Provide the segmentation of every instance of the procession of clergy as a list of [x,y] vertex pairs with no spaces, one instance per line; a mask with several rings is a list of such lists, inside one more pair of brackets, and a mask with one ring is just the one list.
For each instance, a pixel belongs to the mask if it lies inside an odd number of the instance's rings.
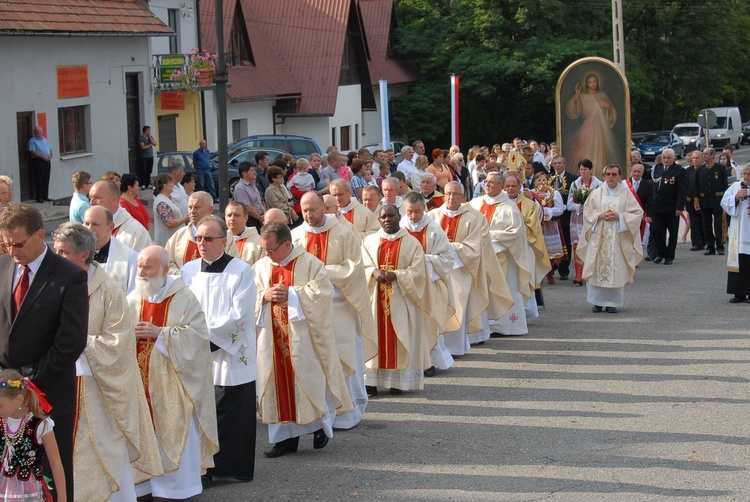
[[[522,335],[528,332],[527,319],[538,316],[536,291],[551,268],[541,224],[549,219],[541,197],[524,188],[524,178],[516,172],[487,174],[483,195],[472,200],[458,181],[445,184],[438,207],[427,211],[424,195],[411,191],[390,204],[383,200],[375,213],[358,203],[346,181],[334,179],[337,207],[313,191],[301,197],[303,223],[292,231],[269,210],[263,228],[246,227],[247,207],[230,201],[223,218],[213,214],[212,196],[202,191],[191,194],[188,203],[189,224],[174,232],[164,248],[151,244],[147,230],[117,205],[118,187],[109,181],[100,181],[83,223],[64,223],[53,233],[55,251],[88,270],[90,307],[88,342],[76,368],[80,379],[74,463],[76,501],[184,500],[196,495],[217,478],[253,480],[257,413],[268,427],[271,459],[297,451],[300,437],[311,433],[313,449],[325,448],[335,429],[351,429],[363,419],[369,396],[423,390],[425,371],[450,368],[454,358],[495,334]],[[622,306],[623,289],[643,256],[639,231],[644,213],[616,167],[604,169],[605,181],[580,208],[583,224],[575,247],[590,301],[601,308]]]

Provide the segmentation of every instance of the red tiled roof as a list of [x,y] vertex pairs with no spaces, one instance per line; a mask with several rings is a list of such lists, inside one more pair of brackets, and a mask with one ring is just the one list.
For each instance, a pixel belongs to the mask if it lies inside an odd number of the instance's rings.
[[393,0],[358,0],[371,59],[368,67],[372,84],[377,86],[380,79],[387,80],[389,84],[395,84],[411,82],[418,79],[418,72],[415,66],[394,61],[388,58],[388,47],[395,14],[393,6]]
[[166,35],[174,32],[154,16],[139,0],[1,0],[0,5],[0,35],[83,33],[143,35]]
[[[300,89],[281,59],[252,18],[247,7],[251,0],[242,0],[241,5],[243,12],[255,65],[228,66],[228,76],[231,86],[226,93],[232,102],[260,101],[285,97],[296,97],[300,95]],[[213,2],[201,2],[201,49],[215,53],[215,20]],[[237,0],[223,0],[225,42],[228,46]]]

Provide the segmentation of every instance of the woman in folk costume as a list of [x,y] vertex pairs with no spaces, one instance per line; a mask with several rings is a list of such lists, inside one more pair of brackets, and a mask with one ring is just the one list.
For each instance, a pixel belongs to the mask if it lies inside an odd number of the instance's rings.
[[575,260],[575,276],[573,283],[583,287],[582,273],[583,271],[583,263],[575,254],[581,234],[582,234],[584,221],[583,214],[584,199],[580,201],[576,194],[580,197],[602,185],[602,181],[592,175],[593,163],[587,159],[582,159],[578,164],[580,177],[571,184],[571,189],[567,204],[567,210],[571,212],[570,230],[571,240],[571,247]]
[[546,173],[540,171],[533,176],[534,187],[533,191],[542,205],[543,212],[542,229],[550,261],[554,269],[547,274],[547,279],[549,284],[554,284],[555,281],[553,276],[555,265],[568,258],[567,250],[563,235],[562,228],[559,218],[563,213],[565,209],[562,197],[558,192],[549,187]]

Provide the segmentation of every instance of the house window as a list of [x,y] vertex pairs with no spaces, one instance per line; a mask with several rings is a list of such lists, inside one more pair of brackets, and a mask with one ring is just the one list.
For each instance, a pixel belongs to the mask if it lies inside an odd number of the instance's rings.
[[248,33],[240,2],[237,1],[231,34],[229,52],[229,63],[233,66],[240,66],[244,62],[255,66],[254,58],[250,44]]
[[355,150],[358,150],[359,148],[359,124],[355,124]]
[[175,33],[174,35],[169,37],[170,51],[171,54],[176,54],[180,53],[180,45],[179,40],[180,36],[179,23],[180,16],[179,9],[168,9],[168,25]]
[[343,126],[340,128],[341,144],[341,151],[346,151],[350,150],[350,126]]
[[243,138],[247,136],[247,119],[236,119],[232,121],[232,141],[236,141]]
[[87,125],[88,117],[88,105],[58,109],[58,124],[60,148],[60,156],[87,152],[87,139],[88,129]]

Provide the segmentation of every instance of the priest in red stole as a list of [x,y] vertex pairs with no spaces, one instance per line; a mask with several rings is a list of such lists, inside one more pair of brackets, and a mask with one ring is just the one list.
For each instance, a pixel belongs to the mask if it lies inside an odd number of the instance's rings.
[[265,224],[261,230],[261,245],[266,256],[254,264],[258,293],[255,308],[258,331],[257,345],[258,375],[258,411],[264,423],[268,424],[269,441],[275,446],[265,453],[266,457],[273,458],[297,451],[300,435],[313,434],[313,448],[323,449],[333,435],[333,423],[336,415],[352,411],[353,407],[336,345],[333,327],[332,285],[323,263],[300,246],[293,244],[290,230],[284,223],[275,221]]
[[[485,247],[487,254],[494,253],[500,263],[500,267],[515,304],[501,317],[497,317],[497,312],[490,316],[490,328],[493,332],[505,335],[520,335],[528,333],[524,302],[530,298],[533,293],[532,288],[535,266],[533,253],[528,246],[525,226],[522,214],[503,191],[504,179],[500,173],[490,172],[485,181],[485,195],[471,200],[471,205],[485,216],[489,226]],[[491,282],[498,277],[497,271],[488,270]]]
[[428,271],[428,276],[423,303],[428,314],[425,318],[425,364],[428,368],[424,376],[434,376],[436,368],[445,370],[451,367],[454,361],[444,342],[443,332],[457,329],[459,324],[455,316],[450,274],[454,262],[449,240],[444,230],[426,214],[426,201],[422,193],[409,191],[404,198],[405,214],[400,223],[410,234],[418,240],[424,252]]
[[392,394],[399,394],[404,390],[420,390],[424,388],[424,370],[428,368],[425,364],[424,350],[426,345],[424,299],[428,277],[424,251],[418,240],[399,225],[401,217],[397,206],[385,205],[379,209],[379,218],[382,228],[378,232],[367,237],[363,243],[363,262],[370,292],[372,309],[378,332],[378,356],[367,363],[366,382],[370,395],[377,394],[377,386],[390,389]]
[[95,239],[91,231],[79,223],[66,222],[53,232],[54,248],[57,253],[88,272],[89,305],[88,334],[86,347],[76,363],[78,390],[73,461],[75,500],[110,500],[114,502],[133,500],[136,496],[131,462],[140,476],[160,475],[163,471],[143,389],[138,373],[133,332],[133,315],[127,307],[124,293],[118,284],[93,260]]
[[456,318],[460,324],[458,328],[444,334],[445,344],[452,355],[464,355],[469,349],[471,344],[486,340],[490,336],[487,312],[490,306],[490,296],[499,308],[498,316],[502,316],[514,304],[505,280],[488,281],[487,262],[496,259],[493,254],[486,255],[483,251],[483,235],[487,230],[487,224],[483,215],[464,202],[464,187],[460,182],[452,181],[447,183],[444,189],[446,204],[429,212],[429,216],[438,223],[445,232],[450,243],[452,253],[451,274],[451,281]]
[[160,450],[164,475],[150,480],[136,487],[137,494],[142,497],[149,493],[163,499],[187,499],[202,492],[201,474],[214,465],[213,455],[219,451],[214,390],[211,379],[211,359],[205,315],[197,299],[179,276],[169,275],[169,254],[161,246],[149,246],[138,254],[138,281],[136,289],[127,297],[130,310],[135,315],[138,364]]
[[230,201],[225,210],[225,222],[237,248],[238,257],[251,266],[262,257],[262,251],[260,245],[260,236],[256,228],[246,226],[247,218],[247,209],[245,205],[236,201]]
[[377,220],[377,216],[372,211],[361,205],[353,195],[350,185],[346,181],[339,179],[331,181],[330,188],[330,195],[336,198],[340,217],[344,219],[353,225],[359,233],[362,239],[376,232],[380,229],[380,225]]
[[214,457],[215,467],[207,472],[208,480],[214,477],[231,478],[242,481],[253,480],[256,438],[255,404],[256,400],[256,335],[254,323],[254,306],[256,298],[256,290],[253,271],[245,262],[226,253],[226,241],[231,240],[224,219],[215,215],[208,215],[199,222],[196,236],[200,258],[185,264],[179,274],[198,300],[206,316],[211,352],[220,451]]
[[304,222],[292,231],[292,241],[323,262],[333,287],[333,326],[337,350],[347,377],[346,382],[355,410],[335,417],[334,428],[349,429],[358,424],[363,418],[368,401],[365,385],[365,362],[377,355],[377,335],[369,303],[369,296],[362,261],[360,235],[334,216],[325,214],[322,197],[314,191],[304,195],[300,202]]
[[[196,240],[198,222],[213,212],[213,199],[207,192],[197,191],[190,195],[188,201],[188,211],[189,221],[188,225],[179,229],[170,237],[165,246],[170,255],[170,274],[179,274],[184,264],[201,257]],[[237,249],[233,239],[227,239],[226,243],[225,252],[234,257],[239,257]]]

